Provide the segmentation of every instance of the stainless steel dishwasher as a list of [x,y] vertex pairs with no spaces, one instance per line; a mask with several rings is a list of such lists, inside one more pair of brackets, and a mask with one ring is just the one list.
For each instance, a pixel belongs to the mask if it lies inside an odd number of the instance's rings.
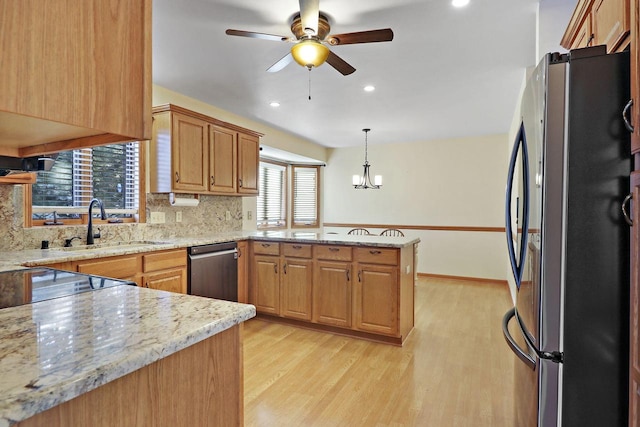
[[188,248],[188,294],[238,302],[237,285],[237,261],[238,255],[236,242],[222,243],[198,246]]

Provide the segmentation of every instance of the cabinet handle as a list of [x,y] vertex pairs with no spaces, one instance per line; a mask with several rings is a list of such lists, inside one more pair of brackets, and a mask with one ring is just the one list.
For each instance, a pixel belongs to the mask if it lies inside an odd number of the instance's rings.
[[262,243],[261,246],[265,248],[269,247],[272,245],[267,243]]
[[338,252],[340,249],[339,248],[331,247],[328,249],[332,252]]
[[214,176],[211,176],[211,185],[213,186],[215,184],[215,180]]
[[622,113],[623,120],[626,128],[630,133],[634,133],[634,127],[631,123],[628,117],[628,113],[631,108],[633,105],[633,99],[631,99],[625,106]]
[[374,255],[378,255],[382,253],[380,250],[370,250],[370,252],[369,250],[370,254]]
[[595,35],[593,32],[588,39],[586,46],[592,46],[592,43],[595,37]]
[[237,251],[238,258],[242,256],[242,252],[241,249],[238,248]]
[[286,262],[283,266],[283,271],[286,276],[287,273],[287,266]]
[[358,273],[358,282],[362,282],[361,277],[362,270],[359,270]]
[[298,245],[293,245],[292,248],[298,250],[298,249],[302,249],[302,246]]
[[626,209],[626,205],[631,201],[633,197],[633,193],[629,193],[625,198],[621,205],[621,208],[623,216],[626,222],[629,226],[633,226],[633,221],[628,214]]
[[350,271],[348,268],[346,271],[346,278],[349,283],[350,280]]
[[274,273],[276,274],[278,273],[278,269],[277,264],[274,264]]
[[242,179],[240,178],[238,179],[239,187],[242,187],[243,185]]
[[145,282],[144,287],[149,288],[148,282],[149,281]]
[[179,174],[176,170],[175,175],[176,179],[176,183],[178,183],[180,178]]

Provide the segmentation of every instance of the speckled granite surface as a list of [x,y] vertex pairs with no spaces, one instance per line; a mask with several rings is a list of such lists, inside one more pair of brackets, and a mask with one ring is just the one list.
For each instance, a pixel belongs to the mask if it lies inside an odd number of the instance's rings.
[[30,250],[0,252],[0,271],[12,270],[17,268],[88,259],[186,247],[223,242],[245,240],[273,240],[285,242],[292,242],[316,244],[335,244],[357,246],[396,247],[405,247],[419,242],[419,238],[375,236],[354,236],[342,234],[329,234],[306,232],[238,232],[215,233],[196,237],[176,237],[150,241],[131,241],[127,242],[102,240],[96,245],[95,249],[83,250],[65,250],[65,248],[52,248],[45,250],[36,249]]
[[0,310],[0,427],[10,425],[89,391],[218,333],[255,316],[255,307],[248,305],[129,286],[118,286],[92,292]]

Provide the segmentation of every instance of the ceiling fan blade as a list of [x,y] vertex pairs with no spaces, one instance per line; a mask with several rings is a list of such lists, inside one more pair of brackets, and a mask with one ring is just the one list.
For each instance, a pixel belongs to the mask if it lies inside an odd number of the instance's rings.
[[350,75],[357,70],[337,55],[330,51],[328,56],[326,62],[334,68],[339,72],[344,75]]
[[300,9],[300,13],[302,28],[305,33],[309,35],[317,35],[318,31],[319,11],[319,0],[299,0]]
[[290,52],[289,53],[279,60],[266,70],[268,72],[277,72],[281,70],[293,61],[293,57]]
[[290,37],[268,34],[241,30],[227,29],[226,32],[227,35],[239,36],[253,38],[268,40],[275,41],[288,41]]
[[392,41],[394,36],[393,31],[389,28],[385,29],[373,30],[358,32],[348,33],[332,35],[328,36],[327,41],[330,45],[339,45],[363,43],[380,42]]

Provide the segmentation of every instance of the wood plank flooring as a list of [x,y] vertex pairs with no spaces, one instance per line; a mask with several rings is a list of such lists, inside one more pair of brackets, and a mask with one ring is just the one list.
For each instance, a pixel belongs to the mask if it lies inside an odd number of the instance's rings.
[[381,344],[257,320],[245,322],[244,335],[245,426],[471,426],[513,426],[513,402],[512,398],[514,357],[503,340],[501,329],[501,317],[512,306],[506,285],[502,285],[420,277],[416,284],[415,328],[402,347]]

